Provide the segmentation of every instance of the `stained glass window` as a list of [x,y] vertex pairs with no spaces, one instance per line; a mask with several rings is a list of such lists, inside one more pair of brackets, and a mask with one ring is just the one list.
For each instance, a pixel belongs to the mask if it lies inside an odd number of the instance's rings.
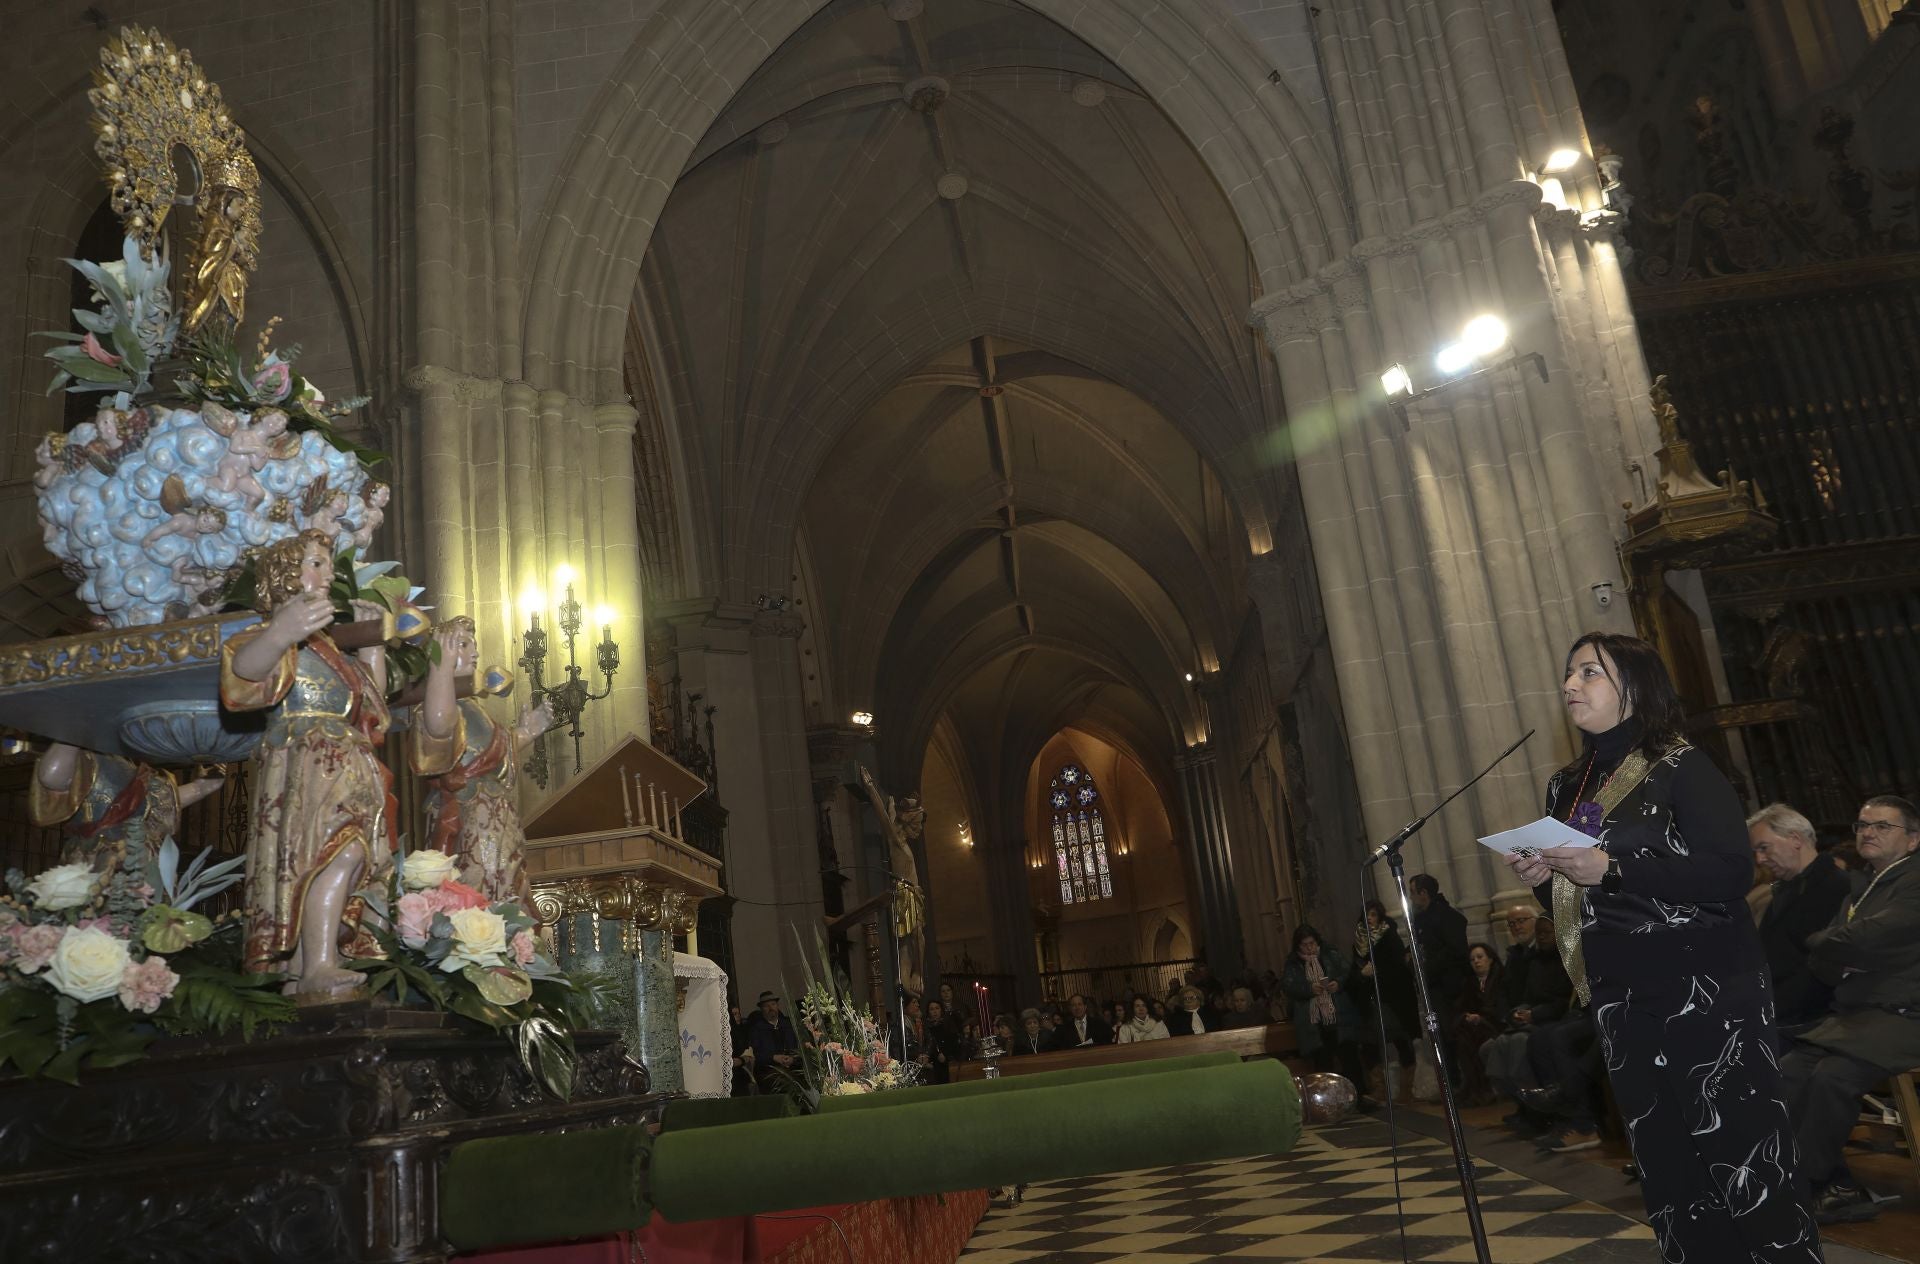
[[1090,776],[1079,765],[1067,764],[1058,771],[1050,784],[1048,801],[1052,809],[1052,833],[1062,904],[1080,903],[1112,896],[1113,890],[1103,815],[1098,803],[1099,793]]

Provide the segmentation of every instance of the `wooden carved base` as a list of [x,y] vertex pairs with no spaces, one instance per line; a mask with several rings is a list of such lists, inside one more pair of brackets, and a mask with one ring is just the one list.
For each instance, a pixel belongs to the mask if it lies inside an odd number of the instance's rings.
[[573,1102],[555,1102],[527,1077],[507,1041],[455,1029],[439,1016],[353,1004],[305,1009],[296,1027],[254,1043],[165,1041],[142,1063],[89,1075],[79,1088],[13,1078],[0,1080],[0,1260],[112,1262],[438,1264],[447,1257],[438,1230],[438,1164],[449,1145],[473,1138],[648,1122],[661,1104],[612,1032],[580,1033],[580,1071]]

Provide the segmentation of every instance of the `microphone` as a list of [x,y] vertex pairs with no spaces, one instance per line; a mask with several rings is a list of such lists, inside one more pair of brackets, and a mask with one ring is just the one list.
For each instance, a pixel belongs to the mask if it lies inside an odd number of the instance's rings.
[[1458,788],[1427,813],[1406,825],[1391,839],[1375,848],[1362,862],[1362,868],[1367,867],[1398,852],[1411,837],[1450,803],[1488,774],[1535,734],[1536,729],[1530,729],[1470,780]]

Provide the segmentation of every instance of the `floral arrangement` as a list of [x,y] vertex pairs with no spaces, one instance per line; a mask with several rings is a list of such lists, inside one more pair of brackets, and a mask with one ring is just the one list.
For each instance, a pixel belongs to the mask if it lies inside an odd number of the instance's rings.
[[803,954],[802,961],[808,977],[800,996],[799,1013],[802,1030],[802,1077],[788,1077],[791,1087],[814,1109],[823,1096],[852,1095],[909,1087],[918,1081],[918,1065],[897,1061],[888,1050],[887,1031],[853,995],[849,980],[834,968],[824,942],[816,935],[816,956],[826,967],[826,978],[816,977]]
[[241,349],[230,327],[217,322],[186,336],[169,287],[170,267],[164,248],[145,256],[138,238],[127,237],[119,261],[68,261],[87,279],[98,308],[72,312],[80,332],[46,332],[57,369],[50,390],[104,395],[95,417],[42,439],[34,477],[44,541],[78,585],[77,594],[99,620],[118,628],[212,614],[252,550],[307,529],[321,530],[340,548],[361,556],[384,521],[392,491],[370,473],[384,456],[347,438],[338,421],[367,402],[364,397],[333,403],[296,369],[298,347],[273,349],[271,320],[252,347]]
[[243,856],[208,865],[209,849],[181,873],[178,846],[169,838],[138,870],[112,852],[104,869],[81,861],[55,866],[30,879],[17,869],[6,873],[7,896],[0,896],[0,1066],[75,1084],[83,1067],[106,1068],[136,1060],[159,1034],[208,1035],[238,1030],[248,1039],[293,1017],[293,1003],[279,993],[280,976],[246,973],[240,966],[240,916],[234,912],[213,919],[191,911],[195,905],[240,881]]
[[490,902],[482,892],[458,880],[456,858],[434,849],[404,852],[382,884],[358,892],[366,910],[363,922],[383,951],[383,957],[353,959],[344,964],[365,974],[373,995],[390,994],[403,1006],[416,998],[436,1011],[449,1012],[487,1029],[509,1033],[528,1072],[547,1090],[563,1100],[571,1096],[576,1058],[570,1031],[581,1024],[583,996],[543,950],[535,934],[536,921],[518,901]]

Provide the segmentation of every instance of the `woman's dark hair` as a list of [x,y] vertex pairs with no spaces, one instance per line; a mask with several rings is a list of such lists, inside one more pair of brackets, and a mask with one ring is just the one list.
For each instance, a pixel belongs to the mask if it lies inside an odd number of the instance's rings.
[[1365,902],[1364,908],[1366,912],[1375,915],[1383,926],[1389,929],[1395,929],[1396,925],[1388,913],[1383,903],[1378,900],[1370,900]]
[[1326,941],[1312,925],[1303,923],[1295,929],[1292,939],[1292,954],[1297,957],[1300,955],[1300,945],[1305,938],[1312,938],[1323,945]]
[[1487,943],[1479,941],[1469,944],[1469,962],[1473,949],[1480,949],[1486,952],[1491,963],[1489,973],[1489,978],[1496,978],[1502,971],[1503,965],[1500,955]]
[[1593,646],[1601,657],[1601,666],[1620,693],[1625,708],[1640,725],[1639,749],[1650,758],[1657,758],[1684,739],[1685,718],[1683,708],[1665,665],[1652,645],[1637,637],[1618,633],[1590,632],[1577,639],[1567,652],[1562,675],[1570,674],[1575,654],[1583,647]]

